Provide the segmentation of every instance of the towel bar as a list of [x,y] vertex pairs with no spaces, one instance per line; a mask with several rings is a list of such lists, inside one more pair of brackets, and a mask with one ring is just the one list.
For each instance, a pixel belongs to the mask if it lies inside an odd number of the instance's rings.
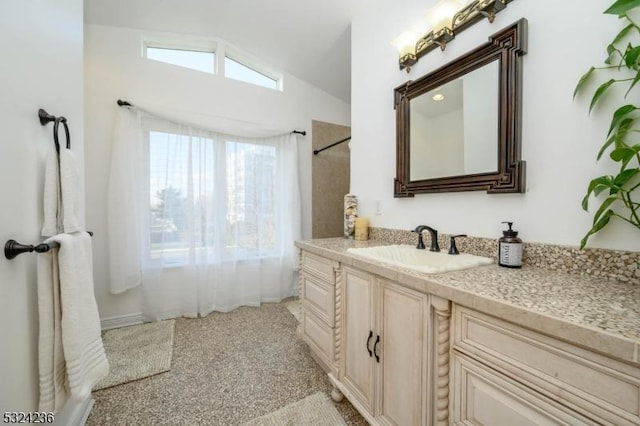
[[[35,245],[27,245],[19,243],[11,238],[5,243],[4,250],[5,257],[10,260],[14,258],[20,254],[28,252],[32,252],[43,253],[48,251],[53,248],[59,248],[60,244],[56,242],[46,243],[42,243]],[[87,231],[89,235],[93,236],[93,232]]]

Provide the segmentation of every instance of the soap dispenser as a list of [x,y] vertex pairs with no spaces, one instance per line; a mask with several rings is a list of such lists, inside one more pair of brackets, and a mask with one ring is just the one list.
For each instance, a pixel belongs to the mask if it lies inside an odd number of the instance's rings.
[[500,266],[512,268],[520,268],[522,264],[522,255],[523,251],[522,240],[517,237],[518,232],[512,229],[513,222],[502,222],[508,224],[508,230],[503,231],[503,237],[499,239],[499,250],[498,257]]

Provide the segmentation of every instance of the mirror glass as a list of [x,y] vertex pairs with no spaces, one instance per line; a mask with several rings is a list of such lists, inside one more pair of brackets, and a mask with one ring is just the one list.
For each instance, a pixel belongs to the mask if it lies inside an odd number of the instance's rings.
[[498,70],[498,62],[494,61],[410,100],[410,180],[417,180],[498,171],[498,103],[499,99]]
[[526,37],[527,21],[523,18],[489,37],[487,42],[452,61],[429,73],[395,88],[394,95],[396,114],[396,175],[394,186],[394,197],[411,197],[421,193],[469,191],[483,190],[492,193],[523,193],[525,189],[525,162],[521,160],[521,127],[522,57],[526,52]]

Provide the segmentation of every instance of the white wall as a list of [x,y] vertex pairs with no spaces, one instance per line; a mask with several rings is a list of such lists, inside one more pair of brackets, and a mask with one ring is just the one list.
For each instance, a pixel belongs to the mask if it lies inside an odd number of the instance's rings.
[[[446,233],[467,233],[471,235],[494,238],[501,236],[501,221],[511,220],[525,241],[576,245],[590,227],[592,215],[581,210],[580,203],[590,178],[616,171],[605,162],[596,165],[595,157],[608,129],[613,105],[588,114],[588,95],[583,95],[573,102],[572,94],[579,77],[592,65],[600,64],[605,55],[607,44],[622,27],[616,17],[601,14],[612,2],[608,0],[554,2],[515,0],[490,24],[485,20],[462,32],[441,52],[437,49],[424,56],[408,75],[397,68],[398,53],[389,43],[404,30],[416,24],[435,1],[410,0],[399,3],[392,0],[382,0],[355,17],[352,26],[352,138],[351,191],[359,197],[361,214],[370,216],[372,226],[411,229],[419,224],[428,224]],[[394,199],[392,194],[395,171],[395,118],[393,106],[393,88],[433,70],[485,42],[490,35],[524,16],[529,22],[528,53],[524,58],[523,84],[522,157],[527,163],[527,193],[492,195],[481,192],[418,195],[412,199]],[[617,249],[640,250],[640,239],[637,231],[627,224],[615,223],[591,239],[590,246]],[[374,215],[377,200],[382,203],[382,215]]]
[[[116,297],[108,292],[106,195],[112,126],[119,98],[178,117],[189,122],[212,127],[210,123],[222,117],[261,124],[273,128],[307,130],[307,136],[299,138],[301,183],[303,210],[303,237],[311,238],[311,121],[318,120],[343,125],[350,125],[350,112],[349,105],[289,75],[284,76],[284,90],[280,92],[214,75],[194,71],[159,62],[146,60],[141,57],[141,38],[154,34],[137,30],[87,24],[85,45],[86,111],[86,133],[90,148],[86,153],[87,168],[91,171],[87,178],[87,227],[97,232],[94,240],[96,293],[101,319],[139,312],[139,292],[134,289]],[[155,34],[159,37],[180,38],[180,35]]]
[[[68,117],[73,150],[83,159],[83,0],[61,0],[53,2],[46,0],[3,0],[0,4],[0,38],[2,94],[0,98],[0,114],[2,125],[2,137],[0,141],[0,179],[2,183],[2,208],[0,212],[0,243],[12,238],[30,245],[41,240],[44,154],[53,149],[52,124],[41,126],[37,116],[38,109],[43,108],[55,115],[63,115]],[[0,259],[0,412],[13,411],[29,412],[37,409],[38,388],[37,351],[38,321],[36,279],[36,255],[24,254],[12,260]]]

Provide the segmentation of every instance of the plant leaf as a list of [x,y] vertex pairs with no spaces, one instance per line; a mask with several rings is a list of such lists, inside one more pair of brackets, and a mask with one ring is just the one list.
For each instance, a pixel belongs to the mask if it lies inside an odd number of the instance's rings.
[[625,165],[635,154],[635,150],[627,146],[623,146],[613,150],[610,155],[611,159],[616,162],[623,162]]
[[613,134],[614,139],[616,148],[627,147],[629,146],[625,141],[631,128],[633,124],[636,120],[631,118],[624,118],[619,124],[617,130]]
[[611,43],[610,46],[616,44],[624,38],[628,32],[634,28],[636,26],[632,23],[628,25],[619,32]]
[[628,68],[633,69],[635,69],[637,63],[640,56],[640,46],[637,46],[633,47],[629,46],[625,52],[624,57],[625,62]]
[[608,14],[614,14],[619,16],[625,14],[629,10],[640,6],[640,0],[618,0],[603,13]]
[[592,66],[584,75],[582,75],[579,81],[576,86],[575,90],[574,91],[573,97],[575,100],[575,98],[577,94],[582,88],[586,83],[596,68]]
[[608,138],[604,145],[601,148],[597,156],[597,161],[599,161],[607,148],[616,140],[616,136],[618,135],[618,131]]
[[626,98],[629,93],[636,84],[639,80],[640,82],[640,72],[637,72],[635,77],[626,93],[625,93],[624,97]]
[[634,111],[638,108],[633,105],[624,105],[616,110],[613,115],[612,121],[609,130],[608,135],[610,135],[614,128],[619,124],[620,120],[630,113]]
[[606,189],[610,189],[613,185],[613,177],[608,175],[604,175],[606,176],[601,176],[594,179],[590,182],[585,196],[582,201],[582,206],[583,210],[588,211],[588,201],[591,194],[597,195],[601,192]]
[[615,213],[610,209],[603,214],[601,218],[597,221],[583,238],[580,244],[580,249],[583,249],[585,246],[589,237],[599,231],[607,225],[611,217]]
[[612,84],[613,84],[617,81],[614,79],[610,79],[610,80],[604,83],[597,88],[590,103],[589,112],[592,110],[598,100]]
[[613,53],[618,52],[621,56],[625,56],[612,44],[607,45],[607,57],[604,61],[605,64],[610,65],[612,64],[612,59]]
[[594,225],[598,222],[600,218],[603,214],[609,207],[611,204],[619,199],[618,196],[608,196],[602,203],[594,215],[593,222]]
[[619,187],[623,187],[627,182],[639,173],[640,173],[640,169],[636,168],[632,169],[628,169],[623,171],[614,178],[614,184]]

